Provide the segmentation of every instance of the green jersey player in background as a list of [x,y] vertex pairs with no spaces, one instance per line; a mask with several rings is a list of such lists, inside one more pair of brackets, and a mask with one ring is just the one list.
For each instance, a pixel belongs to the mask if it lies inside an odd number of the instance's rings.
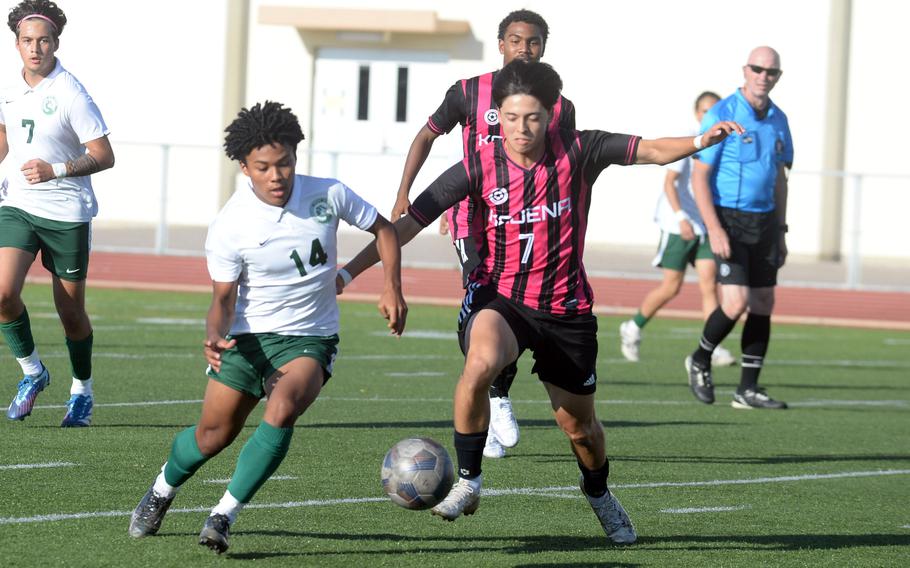
[[251,179],[248,187],[236,191],[209,227],[206,243],[207,266],[213,281],[213,296],[207,319],[204,347],[209,377],[199,422],[176,436],[166,463],[132,515],[129,532],[132,537],[155,535],[178,489],[206,462],[232,443],[263,396],[268,396],[263,419],[242,450],[226,492],[205,522],[198,542],[220,553],[228,548],[229,528],[241,509],[278,467],[288,451],[295,422],[314,401],[331,376],[338,345],[339,315],[336,297],[336,231],[340,220],[374,234],[385,271],[385,286],[378,305],[392,333],[399,336],[404,327],[407,309],[401,293],[400,249],[395,229],[370,205],[338,180],[295,175],[297,145],[304,137],[295,115],[279,103],[269,102],[243,110],[228,127],[225,146],[228,157],[239,162],[241,171]]
[[22,420],[31,413],[37,395],[50,383],[50,374],[41,361],[33,339],[28,312],[21,297],[26,275],[40,250],[44,267],[52,274],[54,302],[64,329],[72,370],[73,381],[62,426],[89,426],[92,414],[92,327],[85,309],[85,287],[88,265],[91,220],[98,210],[89,175],[113,167],[114,155],[107,137],[109,131],[95,103],[78,80],[66,70],[55,56],[67,18],[54,2],[43,0],[25,0],[11,10],[7,22],[16,37],[16,45],[24,65],[20,75],[0,93],[0,160],[5,161],[8,179],[0,204],[0,330],[25,375],[6,414],[10,420]]

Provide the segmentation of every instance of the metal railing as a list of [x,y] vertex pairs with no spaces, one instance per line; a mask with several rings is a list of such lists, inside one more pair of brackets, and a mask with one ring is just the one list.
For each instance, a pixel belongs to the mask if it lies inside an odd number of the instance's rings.
[[[96,250],[201,256],[205,227],[220,207],[217,176],[210,175],[219,170],[222,151],[220,147],[203,145],[117,142],[118,167],[98,175],[94,182],[101,206],[101,216],[95,224]],[[845,275],[836,286],[850,288],[870,287],[864,281],[863,260],[876,255],[862,248],[871,241],[883,242],[894,237],[892,230],[884,231],[883,225],[901,228],[900,223],[910,205],[910,175],[900,175],[831,171],[807,171],[793,170],[790,179],[790,202],[791,236],[797,223],[819,221],[821,214],[807,215],[812,203],[798,211],[791,205],[806,187],[819,192],[822,178],[836,176],[844,179],[844,201],[842,225],[842,259]],[[323,151],[300,148],[298,169],[318,176],[348,179],[359,175],[368,180],[393,179],[396,188],[404,153],[386,153]],[[459,158],[439,151],[430,157],[421,173],[442,171]],[[907,281],[892,283],[892,287],[910,290],[910,250],[905,246],[895,257],[896,264],[907,266]],[[879,223],[878,219],[870,220],[869,215],[887,215],[900,214],[900,219]],[[366,161],[371,167],[351,167],[354,159]],[[899,188],[891,193],[884,185],[896,183]],[[149,163],[159,163],[157,172],[148,168]],[[123,195],[126,187],[136,195]],[[377,173],[374,168],[383,168],[384,176]],[[384,198],[391,191],[385,183]],[[650,247],[652,243],[646,241],[641,247]],[[366,184],[350,184],[358,189]],[[815,238],[804,233],[802,239]],[[109,201],[120,201],[115,207]],[[890,199],[898,202],[882,204]],[[175,231],[181,238],[174,240]],[[137,178],[136,172],[146,172]]]

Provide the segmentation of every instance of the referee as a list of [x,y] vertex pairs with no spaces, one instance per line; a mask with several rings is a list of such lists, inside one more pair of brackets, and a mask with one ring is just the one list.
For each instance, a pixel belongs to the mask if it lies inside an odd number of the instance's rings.
[[787,174],[793,162],[793,145],[786,114],[768,98],[782,75],[779,53],[763,45],[752,50],[743,69],[745,82],[741,88],[715,105],[702,119],[702,129],[721,120],[737,121],[746,130],[741,136],[728,138],[719,144],[702,150],[695,156],[692,182],[698,207],[708,231],[712,250],[718,262],[718,281],[721,286],[721,304],[707,319],[698,347],[685,361],[690,389],[698,400],[709,405],[715,401],[711,369],[711,355],[716,347],[730,332],[743,313],[748,313],[741,339],[742,361],[740,384],[733,398],[732,407],[742,409],[786,409],[786,403],[773,399],[757,384],[770,338],[770,316],[773,309],[778,269],[784,264],[787,253],[786,238]]

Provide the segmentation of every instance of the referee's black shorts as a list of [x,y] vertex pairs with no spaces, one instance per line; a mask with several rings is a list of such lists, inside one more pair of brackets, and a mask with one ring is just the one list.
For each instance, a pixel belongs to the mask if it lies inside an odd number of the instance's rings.
[[756,213],[721,207],[716,207],[718,218],[729,239],[731,252],[730,258],[726,259],[716,257],[718,267],[717,274],[717,282],[721,284],[747,286],[751,288],[776,286],[778,270],[780,266],[780,230],[776,212]]

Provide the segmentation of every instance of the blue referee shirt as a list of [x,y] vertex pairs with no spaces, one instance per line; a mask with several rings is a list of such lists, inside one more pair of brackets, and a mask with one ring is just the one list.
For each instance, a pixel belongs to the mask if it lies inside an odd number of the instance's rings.
[[701,126],[702,133],[718,121],[737,121],[746,131],[741,135],[731,135],[719,144],[698,151],[697,158],[712,168],[709,181],[715,205],[751,212],[768,212],[775,209],[774,191],[779,165],[784,164],[789,168],[793,161],[793,144],[786,115],[772,101],[764,119],[758,121],[755,111],[738,88],[735,93],[718,102],[704,115]]

